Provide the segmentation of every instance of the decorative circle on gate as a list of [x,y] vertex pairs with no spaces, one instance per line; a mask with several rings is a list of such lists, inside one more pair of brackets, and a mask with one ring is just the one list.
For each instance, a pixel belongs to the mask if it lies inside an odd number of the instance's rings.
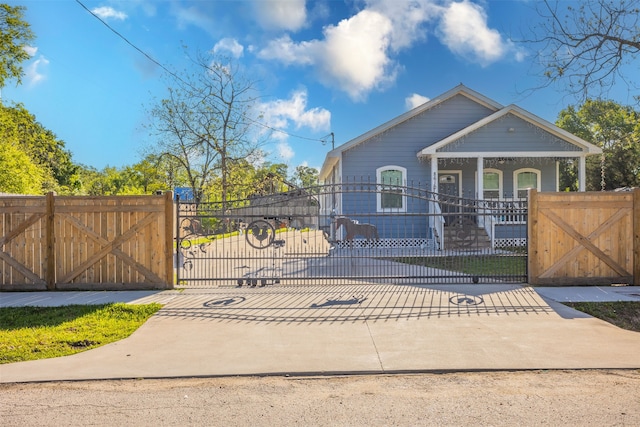
[[257,249],[265,249],[273,243],[275,236],[275,228],[270,222],[261,219],[251,222],[247,227],[245,237],[248,244]]
[[457,295],[450,297],[449,302],[454,305],[462,305],[473,306],[482,304],[485,302],[481,296]]
[[478,239],[478,230],[476,224],[472,219],[464,217],[458,217],[449,225],[449,229],[453,231],[451,235],[453,244],[459,247],[467,247],[473,245]]
[[209,308],[214,308],[225,307],[239,304],[245,301],[247,299],[244,297],[235,296],[237,297],[226,297],[208,301],[202,305]]

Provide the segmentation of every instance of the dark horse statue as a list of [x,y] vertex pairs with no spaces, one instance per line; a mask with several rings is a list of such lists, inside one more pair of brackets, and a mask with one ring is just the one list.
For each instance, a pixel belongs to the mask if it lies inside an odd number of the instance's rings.
[[347,217],[336,217],[336,231],[342,226],[344,226],[346,231],[346,235],[345,240],[349,241],[353,240],[357,236],[361,236],[368,240],[378,240],[379,238],[377,227],[371,224],[366,223],[362,224]]

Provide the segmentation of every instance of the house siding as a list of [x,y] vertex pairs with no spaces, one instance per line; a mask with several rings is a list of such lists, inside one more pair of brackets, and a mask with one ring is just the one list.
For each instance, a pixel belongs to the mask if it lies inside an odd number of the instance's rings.
[[[417,153],[424,148],[495,112],[462,95],[456,95],[413,118],[397,125],[386,132],[342,153],[342,183],[365,182],[376,183],[376,170],[381,167],[393,165],[401,166],[407,169],[406,185],[421,188],[426,190],[430,189],[430,164],[418,158]],[[426,238],[428,233],[428,216],[411,217],[394,215],[366,215],[365,212],[376,213],[377,202],[375,193],[356,193],[342,193],[342,212],[352,218],[364,223],[371,223],[377,227],[381,238],[400,238],[405,237]],[[408,196],[406,200],[407,214],[428,212],[428,205],[426,201]]]
[[371,178],[375,183],[375,172],[377,168],[389,165],[400,165],[407,168],[407,182],[429,182],[429,164],[419,160],[417,155],[419,151],[493,113],[493,111],[462,95],[457,95],[415,117],[392,128],[385,133],[343,152],[342,157],[344,178],[355,179]]
[[528,122],[512,114],[507,114],[501,119],[480,128],[460,139],[441,148],[438,152],[498,152],[521,151],[539,152],[562,151],[575,151],[577,156],[581,148],[561,140],[550,133],[532,125]]

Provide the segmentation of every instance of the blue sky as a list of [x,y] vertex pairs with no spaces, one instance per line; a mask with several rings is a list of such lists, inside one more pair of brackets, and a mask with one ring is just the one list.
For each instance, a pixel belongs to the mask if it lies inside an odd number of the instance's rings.
[[[187,45],[190,52],[211,51],[234,57],[247,77],[257,82],[264,124],[285,132],[273,134],[264,149],[269,153],[269,161],[287,163],[291,170],[301,164],[319,168],[332,144],[319,142],[332,131],[337,146],[462,83],[504,105],[514,103],[553,123],[559,111],[576,100],[566,97],[559,86],[523,94],[540,83],[529,47],[513,41],[520,39],[538,19],[533,1],[520,0],[412,0],[310,0],[195,0],[81,0],[84,5],[135,46],[171,70],[181,70],[187,63],[182,46]],[[143,148],[154,141],[143,128],[154,101],[164,96],[168,79],[162,68],[153,63],[73,0],[27,0],[8,3],[27,7],[25,17],[37,37],[29,50],[33,57],[25,65],[26,75],[21,86],[8,85],[1,91],[4,102],[21,102],[44,126],[53,131],[73,154],[73,161],[98,168],[130,165],[140,160]],[[629,92],[620,88],[610,96],[623,104],[632,102]]]

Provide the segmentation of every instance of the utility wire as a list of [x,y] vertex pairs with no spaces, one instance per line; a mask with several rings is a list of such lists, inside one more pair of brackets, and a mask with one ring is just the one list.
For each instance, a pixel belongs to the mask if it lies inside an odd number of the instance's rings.
[[[79,0],[75,0],[80,6],[130,46],[144,56],[153,63],[160,67],[164,71],[175,79],[197,91],[189,82],[187,82],[178,75],[170,70],[161,63],[131,42],[119,32],[112,27],[99,16],[92,11]],[[326,139],[321,139],[305,137],[287,132],[281,129],[278,129],[249,117],[243,114],[243,117],[247,120],[259,126],[263,127],[272,131],[282,133],[291,137],[310,141],[326,143]]]

